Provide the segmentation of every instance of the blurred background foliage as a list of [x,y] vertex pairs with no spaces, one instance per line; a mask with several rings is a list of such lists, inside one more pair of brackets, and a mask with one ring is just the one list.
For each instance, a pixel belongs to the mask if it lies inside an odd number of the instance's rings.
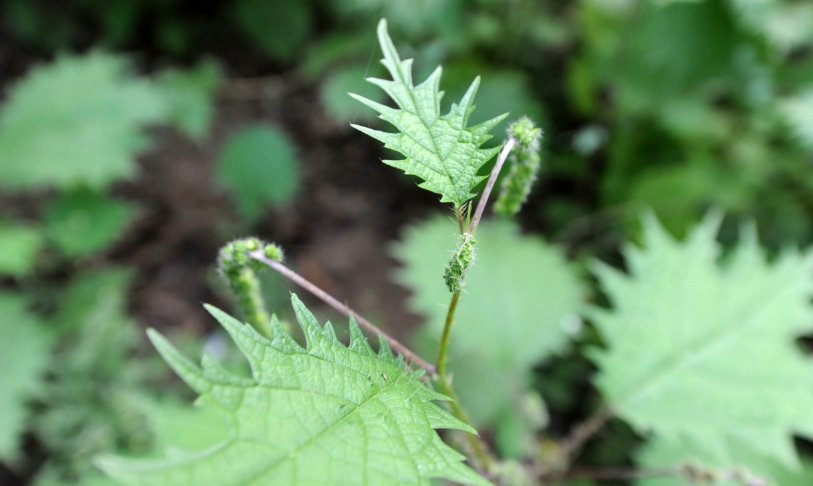
[[[378,167],[379,149],[348,129],[351,121],[375,122],[346,92],[381,98],[363,78],[380,74],[373,25],[385,16],[403,52],[418,59],[416,79],[443,63],[445,100],[458,99],[474,75],[483,76],[474,122],[505,112],[533,117],[545,130],[542,177],[519,222],[522,229],[542,235],[551,245],[522,235],[504,221],[487,230],[484,252],[538,251],[540,271],[575,280],[562,299],[546,296],[562,307],[550,322],[572,317],[547,346],[511,354],[512,341],[482,357],[485,335],[457,342],[458,365],[474,354],[477,363],[495,363],[486,379],[509,389],[501,400],[471,404],[477,421],[495,432],[492,438],[509,458],[523,454],[529,439],[511,409],[557,435],[586,410],[590,365],[565,343],[564,333],[583,333],[576,317],[587,293],[564,258],[613,257],[621,240],[636,237],[635,221],[643,209],[652,208],[668,228],[680,234],[712,207],[725,209],[732,229],[739,220],[757,220],[764,240],[773,247],[813,243],[813,2],[800,0],[471,0],[139,0],[4,0],[0,12],[0,371],[0,483],[105,484],[90,465],[97,452],[143,453],[162,443],[170,422],[176,436],[201,434],[197,427],[186,427],[175,403],[187,396],[144,344],[142,326],[165,326],[194,348],[196,337],[204,336],[208,353],[228,362],[233,357],[196,307],[201,300],[228,305],[228,297],[211,269],[219,244],[250,232],[283,243],[299,270],[403,335],[422,321],[408,311],[429,317],[431,332],[437,331],[430,284],[431,270],[409,263],[447,237],[430,222],[404,228],[426,214],[434,201],[414,188],[413,181]],[[586,459],[602,465],[629,462],[637,439],[621,424],[609,428],[617,447],[596,444]],[[533,299],[543,288],[527,282],[516,304],[519,311],[547,301]],[[461,374],[462,395],[476,397],[477,379]],[[269,276],[269,301],[280,302],[282,283]],[[433,346],[422,329],[416,339],[425,350]],[[408,304],[396,280],[415,292]],[[406,266],[396,277],[391,252]],[[588,328],[576,344],[595,341]]]

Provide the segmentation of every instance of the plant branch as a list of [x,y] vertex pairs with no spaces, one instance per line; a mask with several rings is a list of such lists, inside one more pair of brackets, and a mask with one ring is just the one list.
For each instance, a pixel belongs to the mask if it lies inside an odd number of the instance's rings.
[[[458,289],[453,291],[447,312],[438,352],[436,363],[438,384],[442,392],[450,398],[452,412],[457,418],[465,423],[470,423],[467,415],[461,406],[448,377],[446,367],[450,345],[451,331],[455,321],[455,314],[462,290]],[[478,204],[473,220],[469,220],[468,224],[464,223],[463,209],[459,207],[454,208],[459,232],[464,237],[472,238],[482,216],[499,174],[505,162],[515,143],[514,138],[509,138],[499,154]],[[488,472],[492,469],[493,460],[487,446],[480,437],[472,434],[466,434],[473,456],[484,471]],[[470,205],[467,212],[470,216],[471,207]]]
[[719,482],[728,481],[736,483],[742,486],[768,486],[768,481],[745,470],[737,469],[714,470],[701,468],[688,464],[678,466],[648,469],[610,468],[582,469],[575,469],[558,478],[552,478],[556,480],[575,481],[579,480],[596,481],[610,481],[614,480],[627,481],[632,481],[644,479],[673,477],[682,479],[690,484],[705,485],[715,484]]
[[454,317],[459,299],[462,291],[458,291],[453,293],[449,304],[440,343],[436,364],[438,375],[442,376],[446,376],[446,365],[450,340],[451,332],[454,322]]
[[572,456],[578,452],[587,440],[600,430],[609,419],[613,417],[614,411],[610,408],[605,406],[599,410],[583,422],[574,427],[568,437],[561,443],[559,451],[563,459],[569,463],[572,459]]
[[485,210],[489,198],[498,177],[507,158],[514,146],[516,142],[513,137],[509,137],[499,154],[494,167],[492,170],[482,195],[478,203],[474,216],[468,229],[469,234],[474,234]]
[[348,317],[353,317],[359,325],[369,332],[387,341],[391,348],[416,366],[424,370],[432,376],[435,372],[435,367],[418,356],[403,344],[382,330],[319,287],[280,262],[269,259],[262,252],[256,251],[249,254],[251,258],[271,268],[309,292],[339,312]]

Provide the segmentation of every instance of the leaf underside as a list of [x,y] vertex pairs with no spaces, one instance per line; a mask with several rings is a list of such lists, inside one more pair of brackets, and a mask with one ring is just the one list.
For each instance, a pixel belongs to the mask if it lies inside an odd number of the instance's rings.
[[813,368],[796,347],[793,340],[810,331],[813,259],[809,253],[788,250],[769,263],[759,245],[753,227],[744,232],[738,248],[721,262],[716,235],[721,218],[712,214],[682,242],[674,240],[652,217],[644,220],[644,248],[627,247],[624,252],[629,274],[601,265],[596,266],[597,276],[612,305],[612,310],[596,309],[592,316],[608,347],[593,350],[592,356],[599,369],[597,385],[617,413],[640,431],[651,431],[657,439],[686,445],[687,455],[711,466],[741,463],[756,454],[794,469],[799,465],[791,434],[813,436]]
[[340,485],[430,484],[432,478],[444,478],[466,484],[489,484],[461,462],[465,458],[442,442],[435,429],[472,430],[432,402],[445,399],[420,382],[419,374],[406,368],[401,358],[395,358],[385,343],[375,354],[353,320],[350,324],[351,343],[347,348],[338,341],[330,323],[322,326],[296,297],[292,296],[293,307],[307,343],[303,348],[273,319],[273,341],[260,336],[253,328],[212,307],[206,307],[231,336],[251,365],[250,379],[230,373],[205,356],[200,368],[185,358],[154,330],[149,336],[167,362],[200,395],[199,404],[218,407],[227,417],[232,431],[223,441],[205,450],[176,452],[160,460],[133,460],[108,456],[100,459],[99,467],[124,484],[173,484],[245,485],[249,484]]
[[441,202],[451,202],[458,208],[474,197],[474,188],[486,177],[478,174],[483,165],[499,151],[500,147],[480,148],[482,144],[491,138],[490,131],[505,118],[506,114],[471,127],[466,126],[474,107],[473,100],[479,85],[479,77],[474,80],[460,102],[453,104],[448,114],[440,115],[442,92],[438,89],[442,70],[439,66],[424,82],[415,87],[412,78],[412,59],[401,60],[387,31],[386,21],[382,20],[378,27],[378,37],[384,56],[382,63],[391,75],[392,80],[368,78],[369,82],[383,89],[398,107],[393,108],[352,93],[354,98],[378,112],[380,118],[394,126],[398,132],[390,133],[356,125],[351,126],[382,142],[386,148],[400,152],[406,158],[398,160],[384,160],[385,164],[392,166],[421,179],[420,187],[441,195]]

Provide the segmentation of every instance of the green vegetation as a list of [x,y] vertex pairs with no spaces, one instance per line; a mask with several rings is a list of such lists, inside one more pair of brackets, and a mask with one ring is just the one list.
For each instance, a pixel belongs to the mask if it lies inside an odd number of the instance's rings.
[[[393,484],[806,486],[813,483],[813,225],[813,4],[794,0],[542,0],[339,0],[201,2],[193,7],[179,0],[81,0],[58,6],[44,0],[9,0],[1,5],[0,112],[0,483],[37,485],[184,484]],[[284,302],[286,279],[292,283],[291,307]],[[330,324],[337,311],[350,326]],[[443,213],[428,210],[437,197]]]

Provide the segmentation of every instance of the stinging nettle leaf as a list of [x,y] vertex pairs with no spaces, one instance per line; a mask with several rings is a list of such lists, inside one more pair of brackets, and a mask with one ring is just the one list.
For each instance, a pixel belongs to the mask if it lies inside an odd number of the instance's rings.
[[628,247],[624,253],[630,273],[624,273],[604,265],[596,265],[595,272],[612,305],[612,309],[594,309],[593,319],[607,346],[596,350],[591,355],[599,369],[596,384],[616,413],[640,431],[650,431],[659,439],[693,445],[688,451],[706,451],[698,459],[711,466],[732,464],[757,454],[791,468],[799,466],[791,434],[813,437],[813,363],[805,359],[794,343],[800,335],[810,332],[813,315],[809,300],[813,293],[813,254],[786,250],[769,263],[758,243],[754,228],[745,232],[736,250],[721,262],[716,235],[721,218],[712,214],[683,241],[674,240],[653,217],[644,220],[644,248]]
[[10,91],[9,98],[0,115],[0,186],[20,190],[85,185],[95,188],[104,188],[117,179],[129,177],[135,172],[134,155],[149,144],[143,129],[150,124],[162,121],[166,114],[166,105],[160,89],[150,81],[130,76],[128,64],[124,58],[97,52],[82,56],[63,56],[50,64],[34,69]]
[[250,363],[251,378],[234,375],[206,357],[199,367],[183,356],[157,332],[151,331],[149,336],[163,357],[185,382],[201,395],[198,402],[205,407],[216,407],[231,423],[229,436],[204,451],[175,451],[166,459],[136,460],[107,456],[99,459],[100,467],[123,484],[194,484],[227,485],[264,484],[329,485],[430,484],[432,478],[443,478],[466,484],[489,484],[461,462],[465,458],[442,442],[435,429],[472,430],[432,402],[447,399],[419,381],[420,374],[406,368],[402,359],[393,357],[384,344],[376,355],[354,323],[350,322],[351,345],[347,348],[338,341],[329,323],[322,327],[296,296],[291,296],[294,310],[307,344],[302,348],[273,318],[273,340],[262,337],[253,328],[212,307],[206,307],[230,335]]
[[473,101],[479,85],[479,77],[475,78],[459,103],[454,103],[447,114],[441,116],[440,107],[443,92],[438,89],[442,70],[439,66],[425,81],[415,86],[412,79],[412,59],[401,60],[387,31],[386,21],[382,19],[378,26],[378,37],[384,57],[382,63],[392,76],[392,80],[369,78],[369,82],[380,87],[396,104],[398,108],[392,108],[352,93],[354,98],[378,112],[381,119],[393,125],[398,131],[394,133],[380,131],[353,124],[354,128],[382,142],[386,148],[399,152],[406,157],[400,160],[386,160],[382,162],[423,180],[418,186],[441,195],[441,202],[451,202],[458,208],[474,197],[474,188],[486,177],[478,174],[483,165],[499,151],[500,147],[480,148],[482,144],[491,138],[490,131],[505,118],[506,114],[471,127],[466,126],[474,107]]

